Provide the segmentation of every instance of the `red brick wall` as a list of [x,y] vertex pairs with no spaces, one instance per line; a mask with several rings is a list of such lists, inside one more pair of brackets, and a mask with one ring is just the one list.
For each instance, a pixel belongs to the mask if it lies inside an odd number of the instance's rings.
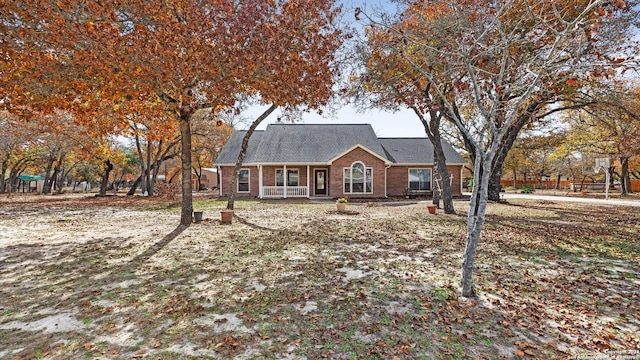
[[[258,177],[259,175],[257,166],[243,166],[242,169],[249,169],[250,173],[250,192],[237,192],[236,195],[238,197],[257,197],[259,193],[258,184]],[[233,174],[234,166],[225,166],[221,168],[221,178],[222,196],[228,196],[230,191],[231,181]]]
[[452,195],[456,196],[457,195],[461,195],[461,186],[462,180],[461,175],[462,165],[457,165],[453,166],[448,164],[447,169],[449,173],[449,174],[454,176],[452,180],[451,186],[452,188]]
[[[263,166],[263,186],[276,186],[275,175],[276,169],[283,169],[283,166]],[[299,182],[299,186],[306,186],[307,182],[307,166],[295,165],[290,165],[292,166],[287,166],[287,170],[298,170]],[[313,172],[309,175],[313,178]],[[256,186],[258,186],[258,183],[256,179]],[[310,184],[311,187],[311,181]]]
[[408,166],[391,166],[387,171],[387,193],[391,196],[401,196],[408,187]]
[[[367,198],[365,197],[378,198],[385,197],[385,162],[368,152],[360,148],[355,149],[334,161],[330,168],[329,175],[329,196],[336,197],[348,196],[356,198]],[[373,175],[372,184],[373,193],[367,194],[344,194],[343,169],[350,167],[355,161],[360,161],[368,168],[372,168]]]
[[[432,166],[393,166],[387,170],[387,191],[390,196],[398,196],[403,195],[405,190],[409,187],[408,180],[408,172],[409,168],[425,168],[432,169]],[[451,165],[447,167],[449,174],[454,176],[451,186],[452,186],[452,193],[454,196],[461,195],[460,184],[461,180],[460,177],[461,165]],[[433,180],[433,171],[432,174],[432,180],[431,185],[433,189],[436,186]]]
[[[401,196],[408,187],[408,166],[393,166],[387,169],[386,176],[387,185],[385,195],[385,164],[382,160],[359,148],[357,148],[335,161],[331,166],[312,166],[309,171],[310,177],[310,194],[314,196],[314,169],[326,169],[328,173],[328,197],[341,197],[346,195],[359,198],[381,198],[387,195],[394,196]],[[343,168],[351,166],[355,161],[360,161],[373,169],[373,194],[345,194],[343,190]],[[258,183],[259,173],[257,166],[242,167],[250,170],[250,193],[237,193],[237,197],[257,197],[259,193]],[[221,176],[222,196],[228,196],[233,172],[233,166],[221,167]],[[460,195],[460,175],[461,165],[447,167],[450,174],[454,175],[452,186],[453,195]],[[275,186],[275,169],[283,166],[264,166],[263,171],[263,186]],[[305,186],[307,182],[307,166],[287,166],[287,169],[299,169],[299,186]],[[419,166],[411,166],[412,169]]]

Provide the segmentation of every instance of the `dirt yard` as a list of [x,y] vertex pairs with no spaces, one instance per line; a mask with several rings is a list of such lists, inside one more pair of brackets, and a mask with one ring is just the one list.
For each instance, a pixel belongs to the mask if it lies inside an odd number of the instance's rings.
[[117,197],[103,198],[80,195],[0,197],[0,359],[203,359],[505,359],[518,358],[545,359],[612,358],[640,359],[640,215],[637,208],[591,207],[581,204],[531,200],[489,205],[488,221],[478,250],[475,277],[478,299],[460,298],[458,286],[468,207],[463,201],[455,202],[458,215],[428,214],[425,204],[349,204],[352,215],[337,214],[333,203],[239,201],[233,225],[223,225],[217,220],[225,202],[198,197],[194,209],[204,211],[204,222],[185,228],[177,227],[180,212],[177,204],[154,199]]

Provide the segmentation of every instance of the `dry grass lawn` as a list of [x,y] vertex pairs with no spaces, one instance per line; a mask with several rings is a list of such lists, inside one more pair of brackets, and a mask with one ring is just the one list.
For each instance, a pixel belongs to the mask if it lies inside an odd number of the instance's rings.
[[467,205],[462,201],[455,202],[459,215],[428,214],[425,204],[382,206],[378,204],[349,204],[358,215],[336,214],[334,203],[239,201],[233,225],[221,225],[218,220],[224,202],[200,197],[194,208],[204,211],[204,222],[185,228],[176,227],[179,220],[178,204],[143,198],[96,198],[85,195],[66,196],[17,196],[0,198],[0,359],[189,359],[429,359],[592,358],[598,355],[626,354],[640,359],[640,215],[637,208],[591,207],[579,204],[531,200],[489,205],[488,221],[478,249],[475,277],[479,298],[470,300],[459,296],[458,281],[465,234]]

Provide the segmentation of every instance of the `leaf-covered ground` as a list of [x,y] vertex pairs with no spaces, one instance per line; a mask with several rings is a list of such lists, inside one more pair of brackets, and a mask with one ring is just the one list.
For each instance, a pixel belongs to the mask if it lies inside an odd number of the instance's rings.
[[479,246],[475,276],[479,297],[471,301],[459,296],[458,281],[465,231],[465,201],[455,203],[459,215],[429,214],[425,204],[349,204],[356,215],[336,214],[334,203],[242,201],[237,206],[233,225],[219,224],[219,211],[226,204],[215,200],[198,200],[195,209],[204,211],[204,222],[185,228],[176,227],[180,213],[175,204],[138,198],[46,197],[0,198],[0,359],[124,359],[135,358],[166,359],[202,358],[223,359],[415,359],[590,358],[604,354],[640,357],[640,215],[637,208],[591,207],[581,204],[531,200],[489,205],[488,221]]

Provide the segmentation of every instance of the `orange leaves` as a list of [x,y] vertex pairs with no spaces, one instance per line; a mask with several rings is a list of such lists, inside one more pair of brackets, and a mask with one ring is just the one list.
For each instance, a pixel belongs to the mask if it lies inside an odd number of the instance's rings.
[[537,345],[532,344],[527,342],[516,342],[516,345],[519,347],[514,351],[514,355],[523,358],[527,356],[527,355],[530,356],[535,357],[535,352],[531,349],[537,349]]
[[239,346],[240,344],[236,339],[231,336],[226,336],[223,341],[216,344],[214,348],[217,349],[224,347],[230,347],[234,348]]

